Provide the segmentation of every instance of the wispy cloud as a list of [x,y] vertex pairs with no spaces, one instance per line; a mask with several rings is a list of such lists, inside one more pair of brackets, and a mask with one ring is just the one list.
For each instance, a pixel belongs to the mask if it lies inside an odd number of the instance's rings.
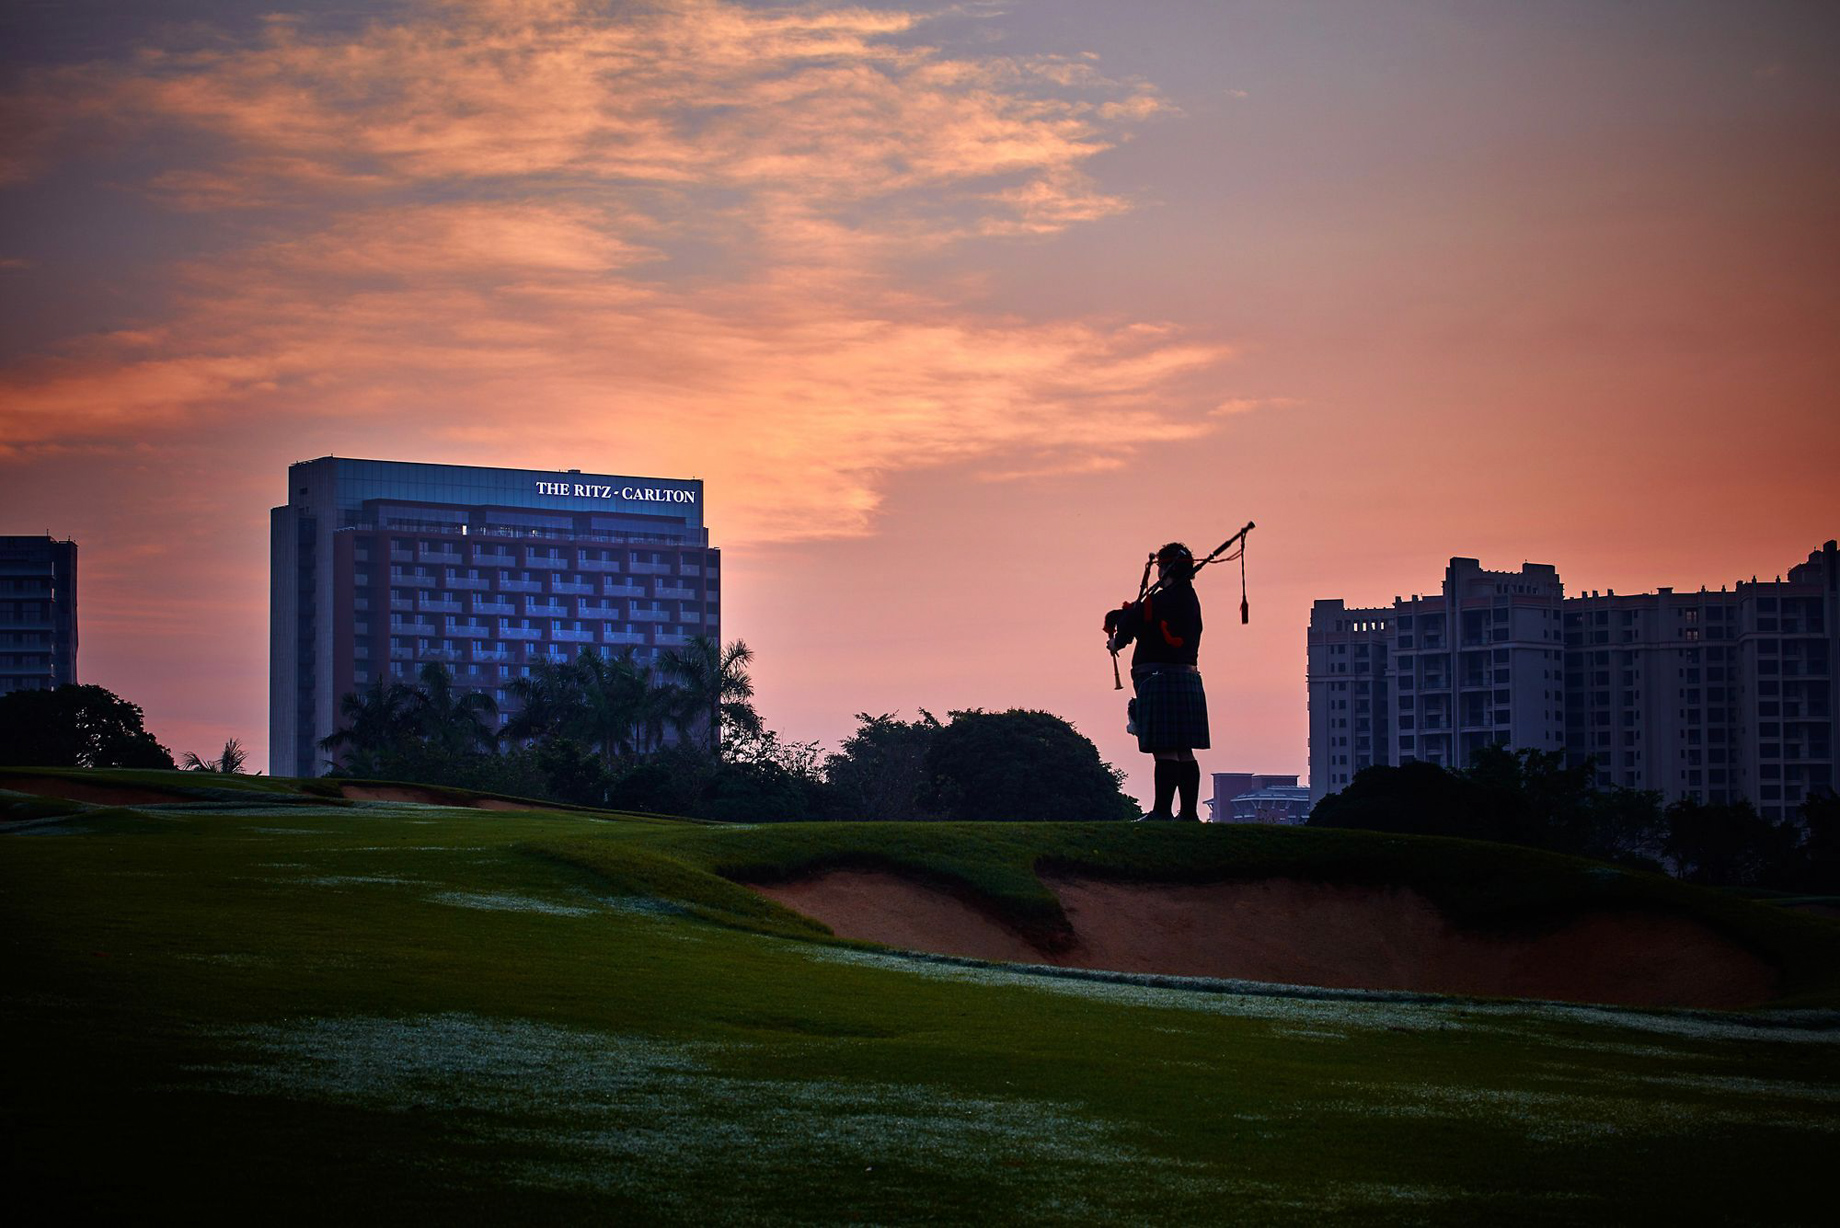
[[255,414],[267,423],[344,421],[355,449],[412,428],[423,454],[485,460],[598,452],[628,468],[697,473],[723,482],[737,512],[730,539],[863,531],[890,471],[988,457],[993,477],[1101,470],[1142,444],[1214,430],[1215,374],[1231,348],[1160,323],[978,313],[929,276],[926,258],[957,245],[1053,234],[1134,207],[1094,179],[1091,158],[1174,111],[1148,84],[1110,79],[1092,57],[1008,58],[926,45],[926,14],[809,7],[762,10],[711,0],[676,0],[609,16],[600,5],[449,0],[350,30],[320,29],[310,17],[273,17],[251,44],[148,49],[131,60],[59,69],[30,79],[7,105],[38,137],[14,176],[97,157],[115,139],[186,150],[137,183],[161,207],[226,214],[221,244],[170,269],[172,306],[162,319],[46,352],[0,373],[8,440],[18,451]]

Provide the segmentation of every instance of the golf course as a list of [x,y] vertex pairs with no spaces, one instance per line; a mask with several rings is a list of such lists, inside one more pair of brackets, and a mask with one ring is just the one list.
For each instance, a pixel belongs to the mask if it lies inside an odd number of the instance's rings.
[[0,941],[4,941],[5,1118],[16,1189],[92,1216],[433,1223],[881,1223],[1828,1224],[1834,1215],[1827,1165],[1840,1147],[1840,922],[1801,901],[1753,898],[1553,854],[1470,841],[1250,825],[1087,823],[715,823],[567,808],[416,786],[166,772],[0,769]]

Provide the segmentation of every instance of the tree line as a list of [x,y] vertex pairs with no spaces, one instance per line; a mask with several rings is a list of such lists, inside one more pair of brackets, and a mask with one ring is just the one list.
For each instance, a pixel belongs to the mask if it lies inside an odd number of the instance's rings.
[[1121,790],[1122,774],[1103,763],[1095,746],[1061,718],[1039,711],[953,711],[944,723],[924,710],[916,721],[858,713],[859,727],[835,754],[824,755],[816,743],[789,741],[766,727],[753,706],[752,651],[740,640],[724,646],[701,636],[648,671],[627,654],[606,656],[591,648],[572,660],[541,664],[507,688],[517,704],[500,730],[495,703],[485,694],[458,694],[444,665],[425,664],[415,682],[377,683],[341,701],[341,728],[323,741],[338,775],[446,785],[609,808],[735,821],[878,819],[1034,820],[1135,817],[1136,806]]
[[[858,713],[858,729],[829,756],[814,743],[787,740],[766,727],[753,706],[752,653],[745,643],[698,638],[647,670],[628,653],[606,656],[591,648],[572,660],[542,663],[506,688],[517,704],[502,723],[492,697],[460,688],[445,665],[429,663],[412,679],[376,682],[341,699],[339,728],[321,743],[331,775],[438,785],[592,806],[735,821],[820,820],[1021,820],[1122,819],[1136,816],[1136,804],[1121,791],[1122,774],[1103,762],[1094,744],[1059,716],[1037,710],[952,711],[943,722],[924,710],[915,721]],[[175,768],[173,755],[144,729],[142,709],[97,685],[0,695],[0,763],[37,766]],[[246,756],[235,738],[216,756],[185,755],[190,770],[239,773]]]
[[1709,803],[1687,799],[1664,805],[1660,792],[1597,787],[1593,761],[1567,766],[1563,752],[1488,747],[1477,753],[1468,769],[1452,770],[1422,762],[1364,768],[1344,790],[1321,799],[1308,818],[1308,825],[1492,840],[1589,857],[1709,885],[1817,893],[1840,893],[1840,800],[1830,792],[1808,798],[1791,817],[1771,822],[1749,802]]
[[[445,665],[425,665],[414,681],[379,682],[343,698],[340,729],[323,742],[334,775],[440,785],[592,806],[745,822],[788,820],[1070,820],[1134,818],[1137,805],[1121,791],[1122,774],[1102,761],[1095,746],[1063,719],[1040,710],[952,711],[944,722],[922,709],[915,720],[858,712],[856,729],[832,755],[768,730],[753,707],[750,649],[700,638],[648,671],[627,655],[603,656],[591,649],[571,661],[543,664],[508,687],[520,703],[500,729],[491,697],[458,689]],[[1567,765],[1561,753],[1490,747],[1456,772],[1428,763],[1370,767],[1314,808],[1308,825],[1492,840],[1584,856],[1710,885],[1827,894],[1840,892],[1840,800],[1830,793],[1808,798],[1789,819],[1768,821],[1749,803],[1662,802],[1659,793],[1596,786],[1594,764]],[[173,755],[143,728],[142,709],[96,685],[0,695],[0,765],[174,768]],[[236,772],[244,766],[241,746],[232,738],[218,757],[185,756],[192,770]]]

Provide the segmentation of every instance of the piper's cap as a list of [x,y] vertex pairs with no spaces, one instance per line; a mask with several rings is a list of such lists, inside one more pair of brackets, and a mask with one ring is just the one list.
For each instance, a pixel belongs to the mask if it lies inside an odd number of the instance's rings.
[[1194,560],[1192,552],[1185,544],[1178,542],[1171,542],[1161,547],[1156,553],[1155,557],[1159,565],[1177,561],[1186,562],[1192,564]]

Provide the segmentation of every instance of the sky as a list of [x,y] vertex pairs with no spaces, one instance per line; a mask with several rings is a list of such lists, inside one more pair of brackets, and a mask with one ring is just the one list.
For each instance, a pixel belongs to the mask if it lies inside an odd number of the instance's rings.
[[1065,715],[1147,791],[1098,626],[1103,610],[1133,595],[1145,553],[1172,538],[1205,552],[1250,520],[1248,626],[1237,622],[1238,572],[1223,567],[1200,578],[1213,741],[1203,771],[1307,772],[1305,630],[1314,598],[1369,604],[1436,590],[1449,557],[1555,564],[1569,591],[1709,586],[1784,572],[1840,528],[1840,9],[1824,3],[1081,0],[774,6],[715,1],[421,0],[370,4],[224,0],[15,0],[0,13],[0,527],[79,541],[80,677],[131,698],[175,754],[241,739],[259,766],[267,756],[267,509],[285,500],[287,464],[326,455],[701,478],[726,574],[722,633],[754,647],[758,710],[784,737],[836,747],[863,714],[1025,707]]

